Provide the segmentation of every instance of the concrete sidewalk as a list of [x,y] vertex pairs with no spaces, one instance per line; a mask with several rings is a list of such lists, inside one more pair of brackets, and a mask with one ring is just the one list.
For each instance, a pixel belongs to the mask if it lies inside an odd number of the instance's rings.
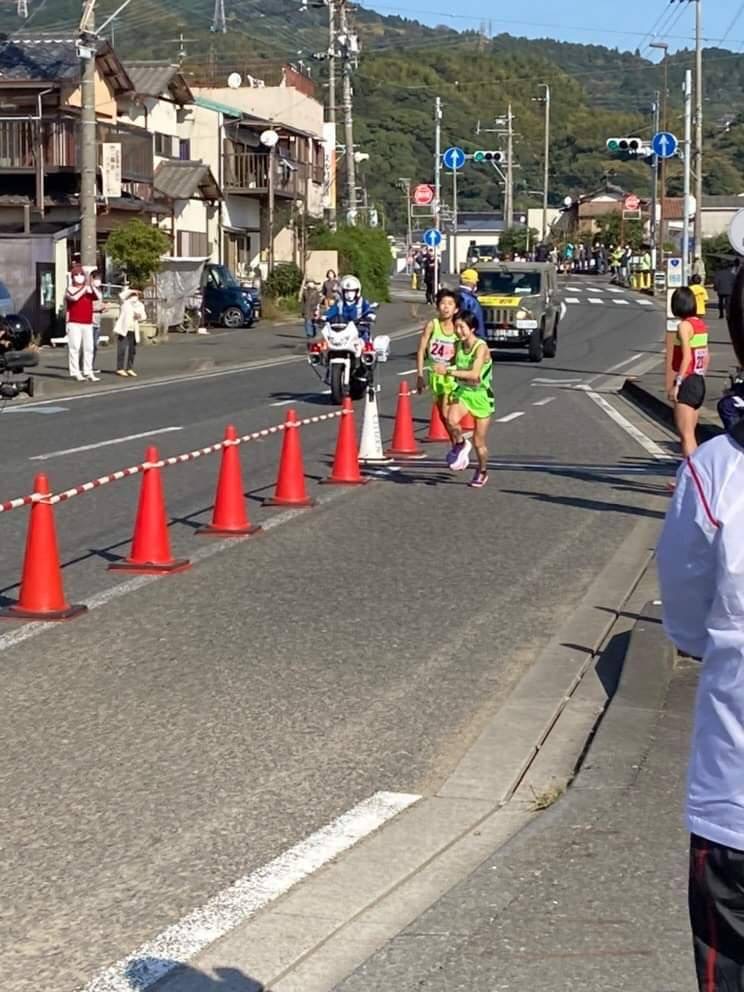
[[399,992],[456,992],[588,990],[607,992],[692,992],[696,987],[686,909],[687,840],[682,823],[683,784],[697,671],[693,663],[675,661],[658,619],[658,607],[648,603],[634,628],[618,690],[595,736],[579,774],[568,792],[336,988],[341,992],[369,992],[391,988]]
[[[116,345],[113,341],[99,349],[97,366],[101,374],[101,384],[77,382],[69,378],[66,347],[43,347],[39,353],[39,365],[33,370],[36,398],[62,398],[108,386],[124,389],[139,381],[157,380],[262,362],[275,363],[303,359],[305,355],[305,339],[302,320],[298,318],[279,322],[263,321],[251,328],[232,330],[214,328],[206,335],[172,333],[165,339],[157,339],[151,344],[141,344],[138,348],[135,365],[138,378],[124,379],[115,375],[116,361]],[[392,303],[381,305],[376,333],[394,334],[405,328],[423,323],[428,311],[423,303],[412,302],[397,293]]]

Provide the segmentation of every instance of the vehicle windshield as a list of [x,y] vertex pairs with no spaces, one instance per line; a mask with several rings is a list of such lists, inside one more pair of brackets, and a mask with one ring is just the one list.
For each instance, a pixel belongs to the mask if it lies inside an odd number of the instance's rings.
[[222,265],[212,265],[209,269],[208,280],[211,285],[217,288],[240,288],[240,283],[229,269]]
[[541,272],[519,272],[507,270],[479,272],[478,295],[493,295],[508,296],[535,295],[540,293],[541,279]]
[[494,245],[481,244],[483,245],[476,245],[470,246],[468,253],[471,257],[487,256],[492,257],[496,255],[497,251],[497,247]]

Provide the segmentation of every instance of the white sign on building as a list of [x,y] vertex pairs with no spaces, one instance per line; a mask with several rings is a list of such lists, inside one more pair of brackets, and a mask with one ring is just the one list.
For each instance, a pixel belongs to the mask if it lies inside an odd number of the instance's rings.
[[102,196],[107,199],[122,197],[122,170],[121,143],[103,143],[102,145]]

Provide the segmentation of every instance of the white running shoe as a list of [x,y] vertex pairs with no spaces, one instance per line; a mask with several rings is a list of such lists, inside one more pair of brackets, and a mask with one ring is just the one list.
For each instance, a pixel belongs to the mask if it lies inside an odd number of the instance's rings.
[[75,373],[70,376],[70,377],[77,381],[81,382],[84,381],[84,376],[80,373]]
[[463,471],[468,468],[470,460],[470,454],[472,450],[472,442],[466,438],[463,443],[462,448],[459,453],[450,466],[453,471]]
[[98,382],[100,381],[100,377],[94,373],[89,374],[85,377],[90,381],[94,382]]

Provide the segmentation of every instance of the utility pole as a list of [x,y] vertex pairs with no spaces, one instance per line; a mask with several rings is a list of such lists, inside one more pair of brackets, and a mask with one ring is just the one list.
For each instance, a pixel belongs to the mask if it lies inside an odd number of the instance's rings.
[[690,198],[692,143],[692,73],[689,69],[685,71],[684,92],[684,175],[683,198],[682,269],[683,286],[688,284]]
[[694,223],[694,243],[695,255],[702,255],[702,213],[703,179],[703,72],[702,49],[702,0],[692,0],[695,2],[696,16],[695,32],[696,36],[696,91],[695,100],[696,104],[695,113],[695,189],[696,207]]
[[406,201],[407,221],[407,247],[410,251],[412,244],[412,219],[411,196],[411,178],[407,177],[401,177],[398,181],[404,193]]
[[543,202],[542,235],[543,243],[547,243],[549,230],[548,218],[549,167],[550,145],[550,111],[551,93],[549,84],[541,84],[545,91],[544,104],[545,113],[544,136],[544,153]]
[[514,194],[513,171],[513,123],[512,106],[509,102],[507,113],[507,162],[505,196],[505,225],[507,230],[513,226],[514,214]]
[[331,163],[329,199],[329,225],[332,231],[336,229],[336,177],[335,173],[336,153],[336,11],[335,6],[336,0],[328,0],[329,32],[329,41],[328,56],[329,60],[328,81],[328,122],[332,125],[333,141],[333,147],[331,151]]
[[[436,230],[440,230],[441,224],[441,125],[442,115],[441,98],[437,96],[435,100],[435,183],[434,214],[434,226]],[[439,249],[435,247],[434,288],[437,292],[439,284]]]
[[97,150],[95,84],[96,56],[97,41],[95,37],[88,40],[87,35],[93,35],[95,23],[95,0],[84,0],[80,25],[81,117],[80,147],[81,153],[80,207],[81,211],[81,261],[84,266],[95,267],[97,256]]
[[[653,157],[653,182],[651,228],[652,256],[652,269],[655,273],[657,269],[658,245],[657,208],[659,196],[659,176],[661,159],[654,155]],[[660,92],[656,91],[653,108],[654,116],[654,135],[660,130]]]
[[346,157],[346,173],[349,219],[351,223],[355,223],[356,213],[356,175],[354,155],[352,92],[351,80],[352,64],[355,54],[356,42],[349,34],[347,5],[345,0],[340,0],[340,40],[342,44],[343,62],[343,99]]

